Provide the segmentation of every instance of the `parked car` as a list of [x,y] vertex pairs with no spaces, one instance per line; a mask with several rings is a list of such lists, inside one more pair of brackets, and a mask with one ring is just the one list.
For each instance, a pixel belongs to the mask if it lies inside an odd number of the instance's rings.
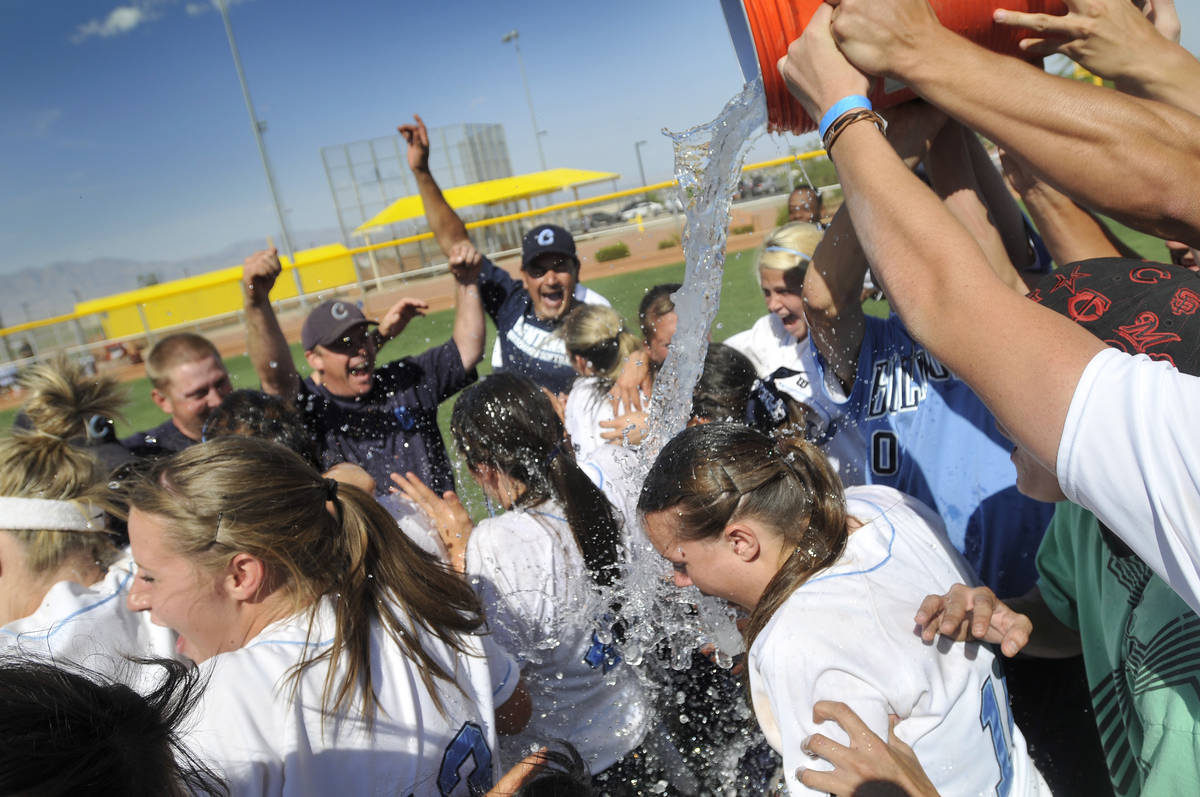
[[588,215],[589,224],[593,228],[617,223],[622,220],[618,214],[601,211],[597,211]]
[[662,204],[652,201],[639,201],[626,206],[621,213],[621,219],[625,221],[632,221],[638,216],[646,217],[660,215],[664,210]]

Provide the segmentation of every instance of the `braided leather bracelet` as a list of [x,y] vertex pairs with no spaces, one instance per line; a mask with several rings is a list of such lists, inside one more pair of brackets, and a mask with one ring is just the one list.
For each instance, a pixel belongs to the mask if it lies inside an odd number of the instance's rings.
[[845,113],[835,119],[829,126],[823,138],[823,146],[828,156],[832,157],[832,149],[833,145],[847,127],[859,121],[869,120],[878,128],[881,133],[886,133],[886,121],[874,110],[863,108],[856,108]]

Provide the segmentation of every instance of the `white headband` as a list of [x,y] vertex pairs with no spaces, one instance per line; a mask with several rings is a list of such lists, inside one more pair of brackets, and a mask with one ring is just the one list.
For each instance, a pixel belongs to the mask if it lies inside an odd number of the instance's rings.
[[30,498],[0,497],[0,529],[17,530],[105,531],[105,523],[102,510],[95,506],[68,501]]

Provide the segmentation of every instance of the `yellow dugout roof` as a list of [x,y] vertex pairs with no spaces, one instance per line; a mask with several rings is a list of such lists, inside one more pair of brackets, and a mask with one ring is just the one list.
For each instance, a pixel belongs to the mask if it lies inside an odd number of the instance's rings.
[[[560,168],[475,183],[444,190],[444,196],[453,209],[474,206],[509,202],[570,188],[618,178],[620,174],[576,169]],[[354,231],[360,233],[388,224],[425,216],[423,204],[418,194],[398,199]]]

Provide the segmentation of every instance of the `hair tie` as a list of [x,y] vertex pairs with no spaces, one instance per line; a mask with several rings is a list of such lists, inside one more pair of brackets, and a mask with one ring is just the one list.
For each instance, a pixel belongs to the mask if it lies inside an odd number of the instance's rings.
[[339,483],[336,479],[329,478],[324,479],[326,501],[331,502],[336,502],[338,497],[338,491]]

